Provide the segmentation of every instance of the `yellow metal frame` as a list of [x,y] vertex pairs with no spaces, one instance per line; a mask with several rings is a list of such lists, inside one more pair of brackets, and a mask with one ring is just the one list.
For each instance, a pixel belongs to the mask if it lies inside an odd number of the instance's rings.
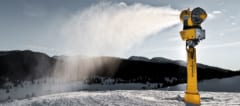
[[186,29],[180,32],[180,33],[182,40],[186,41],[187,40],[191,40],[196,38],[196,29]]
[[[185,102],[194,104],[199,105],[200,105],[200,96],[198,92],[197,79],[197,71],[196,54],[196,49],[193,47],[186,47],[187,55],[187,84],[184,99]],[[182,40],[186,41],[188,40],[192,40],[196,38],[196,29],[194,28],[190,29],[186,29],[180,32],[180,33]]]
[[184,99],[185,102],[195,104],[200,105],[200,96],[198,92],[197,79],[197,72],[196,55],[196,49],[194,48],[186,48],[187,54],[187,83]]
[[191,13],[190,9],[186,9],[188,10],[183,10],[180,15],[180,20],[183,22],[184,19],[182,18],[186,16],[190,18],[187,19],[187,22],[189,26],[193,26],[193,23],[190,17],[191,17]]
[[[193,47],[186,47],[187,55],[187,84],[185,93],[184,97],[184,101],[188,103],[197,104],[195,105],[200,105],[200,96],[198,91],[197,78],[197,71],[196,54],[196,49]],[[186,9],[188,10],[183,10],[180,15],[180,19],[184,25],[185,26],[189,27],[188,28],[184,28],[180,33],[182,40],[186,41],[191,40],[197,39],[196,38],[196,28],[193,26],[200,26],[201,23],[196,25],[192,22],[191,15],[192,15],[192,11],[189,10],[191,9]],[[203,21],[207,16],[207,14],[206,13],[202,13],[201,15],[200,13],[200,17]]]
[[[200,96],[198,92],[197,77],[197,71],[196,54],[196,49],[194,48],[195,44],[193,47],[187,47],[189,45],[186,45],[187,56],[187,84],[184,99],[185,102],[194,104],[199,105],[200,105]],[[193,23],[191,15],[192,15],[192,11],[189,10],[191,9],[185,9],[187,10],[183,10],[180,15],[180,19],[184,25],[184,27],[182,31],[180,33],[182,40],[186,41],[191,40],[195,40],[196,38],[196,27],[200,27],[201,29],[201,26],[200,26],[202,22],[200,23]],[[204,20],[208,17],[207,16],[206,12],[201,12],[201,13],[199,16],[200,19]]]

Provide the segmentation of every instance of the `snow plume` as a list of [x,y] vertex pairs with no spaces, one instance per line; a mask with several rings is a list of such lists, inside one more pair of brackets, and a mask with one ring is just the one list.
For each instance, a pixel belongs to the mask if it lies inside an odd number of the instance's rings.
[[[154,7],[140,4],[128,5],[124,3],[105,3],[99,3],[83,10],[78,12],[70,17],[63,26],[61,32],[64,36],[66,40],[66,45],[65,49],[72,55],[78,54],[88,56],[123,56],[125,52],[133,46],[133,45],[142,41],[147,37],[164,29],[172,26],[176,25],[179,21],[178,17],[179,11],[172,9],[168,7]],[[58,61],[56,66],[54,75],[60,78],[71,80],[87,79],[88,78],[95,75],[97,73],[102,73],[98,70],[105,70],[103,65],[107,65],[107,69],[115,70],[120,62],[113,59],[106,58],[102,57],[98,58],[69,57],[63,61]],[[106,72],[101,72],[105,75],[106,73],[111,75],[115,72],[109,72],[109,70]]]
[[104,75],[111,76],[114,74],[114,69],[115,71],[120,62],[118,59],[116,59],[108,57],[88,57],[76,56],[72,56],[74,57],[70,57],[58,58],[54,71],[54,78],[56,78],[65,81],[83,81],[83,80],[96,77],[96,73],[98,75],[102,75],[104,72]]
[[68,54],[80,54],[94,56],[102,55],[115,56],[124,56],[124,52],[130,49],[134,44],[139,43],[145,38],[154,34],[164,29],[175,25],[179,23],[179,11],[172,9],[169,7],[153,7],[148,5],[138,4],[128,5],[124,3],[109,3],[103,2],[105,3],[99,3],[76,13],[76,14],[72,15],[68,21],[63,25],[62,32],[66,39],[66,48],[70,53]]

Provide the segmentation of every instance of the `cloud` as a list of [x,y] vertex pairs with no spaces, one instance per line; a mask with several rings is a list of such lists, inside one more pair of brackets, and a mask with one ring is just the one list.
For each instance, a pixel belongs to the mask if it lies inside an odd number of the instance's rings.
[[221,11],[215,10],[217,11],[213,11],[212,14],[222,14],[222,11]]
[[140,4],[128,5],[124,3],[113,3],[105,2],[103,3],[99,3],[76,13],[71,16],[62,27],[61,34],[65,36],[66,42],[66,46],[65,48],[73,54],[96,55],[102,55],[121,56],[135,44],[140,42],[144,40],[145,38],[150,36],[169,27],[173,26],[179,23],[179,11],[168,7],[154,7],[147,5]]
[[214,11],[213,11],[210,13],[208,13],[208,19],[215,19],[218,15],[222,14],[222,11],[216,10]]

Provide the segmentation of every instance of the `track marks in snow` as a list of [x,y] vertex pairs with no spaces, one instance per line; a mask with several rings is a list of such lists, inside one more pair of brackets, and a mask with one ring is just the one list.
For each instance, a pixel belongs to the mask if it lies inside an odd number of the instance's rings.
[[[0,104],[0,106],[55,106],[69,106],[90,105],[99,105],[106,106],[104,105],[113,106],[147,106],[151,105],[164,106],[185,106],[184,102],[180,100],[176,99],[179,94],[182,98],[184,94],[184,91],[172,91],[150,90],[116,90],[114,91],[84,91],[67,93],[63,93],[43,96],[38,97],[34,97],[30,99],[16,100],[13,101]],[[215,92],[200,92],[201,98],[201,106],[215,105],[219,106],[220,105],[228,105],[240,105],[240,93]]]

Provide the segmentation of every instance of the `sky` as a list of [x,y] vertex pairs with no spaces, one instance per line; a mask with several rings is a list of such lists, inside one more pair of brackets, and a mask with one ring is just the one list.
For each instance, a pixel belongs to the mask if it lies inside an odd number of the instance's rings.
[[202,23],[202,28],[206,30],[206,39],[197,46],[197,62],[229,69],[240,70],[240,55],[240,37],[238,33],[240,30],[240,13],[238,11],[239,0],[230,0],[226,1],[220,0],[208,0],[206,1],[194,0],[164,0],[82,0],[2,0],[0,2],[0,50],[32,50],[46,53],[51,56],[58,55],[106,55],[126,58],[130,56],[142,56],[150,58],[155,57],[164,57],[176,60],[186,60],[185,43],[181,39],[179,33],[183,28],[178,17],[179,12],[184,9],[191,8],[200,7],[206,10],[208,14],[207,19]]

